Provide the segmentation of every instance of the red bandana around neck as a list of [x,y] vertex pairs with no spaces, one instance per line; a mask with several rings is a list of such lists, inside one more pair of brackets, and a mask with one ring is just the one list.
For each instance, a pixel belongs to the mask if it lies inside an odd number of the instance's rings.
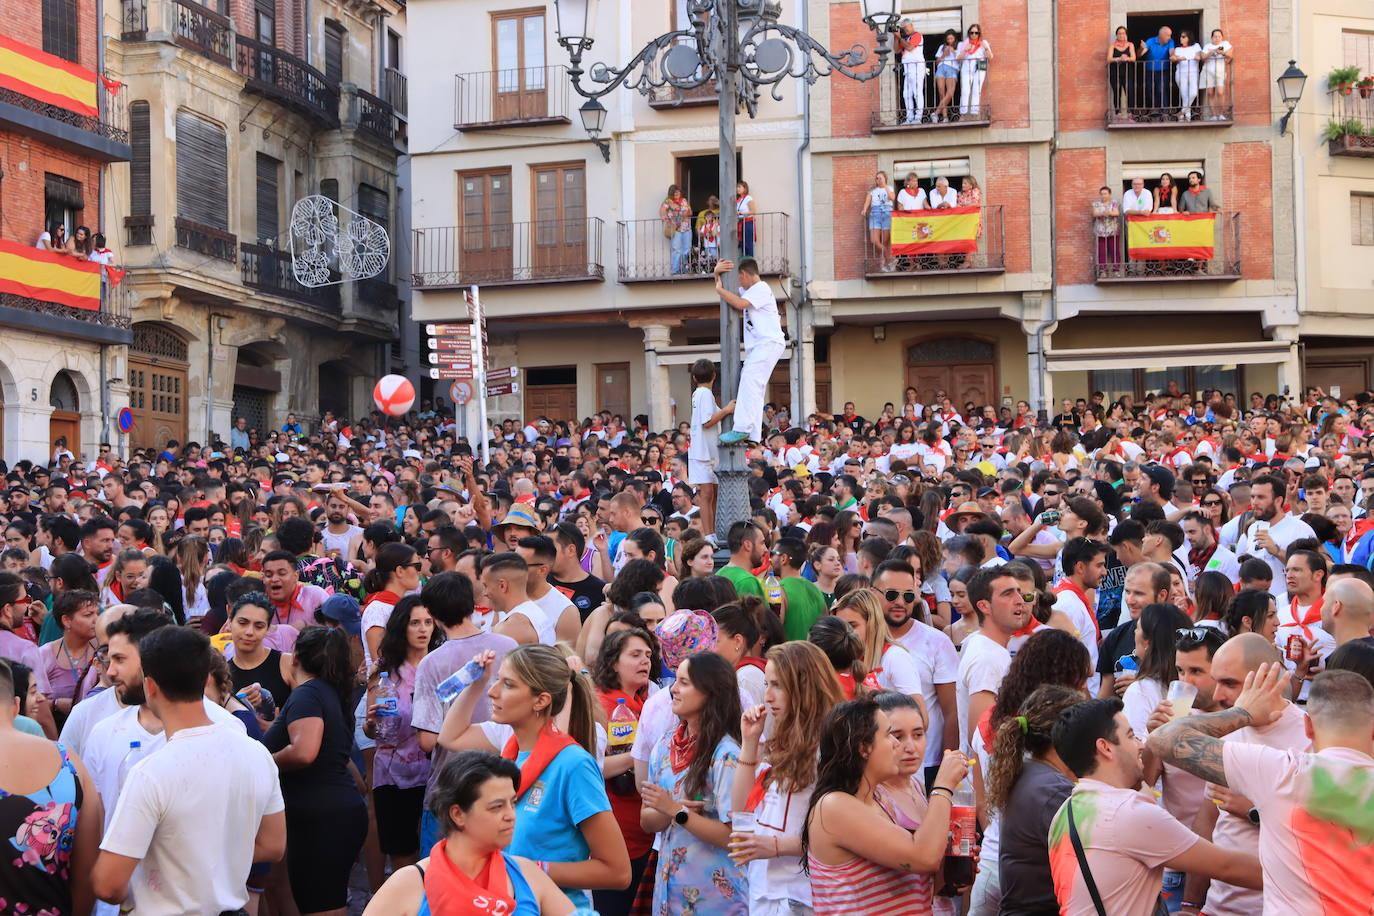
[[1296,626],[1302,630],[1304,638],[1310,643],[1314,640],[1311,628],[1313,624],[1321,625],[1322,611],[1324,600],[1323,594],[1310,606],[1302,617],[1298,617],[1298,597],[1292,597],[1290,604],[1290,614]]
[[669,756],[671,769],[674,774],[679,774],[683,772],[689,767],[697,752],[697,737],[689,733],[686,723],[680,723],[670,739]]
[[401,596],[389,590],[384,589],[380,591],[368,594],[361,605],[364,609],[374,601],[380,601],[386,604],[395,605],[401,600]]
[[1097,620],[1095,604],[1085,589],[1081,588],[1073,581],[1066,577],[1052,590],[1057,594],[1066,591],[1071,592],[1077,596],[1087,610],[1092,621],[1099,641],[1101,637],[1100,628]]
[[[559,753],[576,742],[572,737],[557,730],[552,723],[547,723],[540,732],[534,747],[520,768],[520,790],[516,800],[523,798],[536,783],[543,772]],[[519,747],[516,736],[512,735],[503,748],[501,756],[512,761],[518,759]]]
[[482,869],[475,878],[469,877],[446,856],[446,840],[440,840],[431,850],[429,868],[424,873],[423,884],[425,897],[432,913],[444,916],[499,916],[515,912],[516,900],[508,894],[511,886],[504,858],[500,850],[493,851]]

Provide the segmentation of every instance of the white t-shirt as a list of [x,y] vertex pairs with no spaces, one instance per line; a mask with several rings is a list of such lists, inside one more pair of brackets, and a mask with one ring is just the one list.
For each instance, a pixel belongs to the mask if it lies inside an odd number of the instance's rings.
[[970,696],[982,692],[989,692],[995,695],[1011,663],[1011,656],[1008,650],[980,632],[972,634],[963,640],[959,653],[958,674],[956,682],[956,707],[959,720],[960,748],[966,755],[970,750],[968,715]]
[[370,602],[363,611],[361,619],[363,653],[366,667],[370,671],[373,663],[373,659],[366,638],[369,631],[374,628],[385,629],[395,604],[378,599]]
[[[753,860],[747,865],[750,906],[750,912],[793,912],[785,906],[788,900],[810,905],[812,901],[809,877],[802,871],[800,858],[792,855]],[[769,785],[761,802],[755,811],[755,833],[761,836],[799,837],[809,808],[812,792],[811,786],[797,792],[783,792],[775,782]]]
[[122,709],[115,688],[107,688],[75,705],[61,730],[59,741],[66,747],[84,759],[86,755],[86,744],[92,731],[97,724]]
[[951,207],[957,206],[957,194],[952,187],[947,187],[942,195],[938,187],[931,189],[928,195],[929,205],[931,209],[936,209],[942,204],[947,204]]
[[714,394],[709,387],[702,386],[694,389],[692,400],[691,433],[688,456],[691,460],[715,463],[718,461],[718,446],[717,437],[707,430],[705,425],[717,410]]
[[502,622],[512,616],[523,615],[528,619],[536,634],[538,641],[544,645],[553,646],[557,641],[555,624],[545,613],[540,605],[530,600],[526,600],[501,617]]
[[1072,589],[1066,588],[1058,593],[1053,609],[1065,614],[1078,632],[1079,640],[1083,643],[1089,654],[1092,672],[1087,683],[1091,694],[1095,697],[1100,683],[1100,676],[1096,672],[1099,654],[1098,643],[1098,629],[1092,612]]
[[746,289],[741,288],[740,295],[749,302],[749,307],[744,310],[743,345],[747,350],[761,343],[770,342],[781,345],[785,343],[777,301],[767,283],[761,279]]
[[[244,879],[251,867],[254,841],[264,816],[285,810],[276,766],[266,747],[246,735],[242,728],[222,722],[178,731],[159,752],[139,761],[131,770],[101,844],[101,850],[141,860],[130,885],[138,910],[153,913],[215,913],[242,908],[248,900]],[[207,825],[212,825],[216,842],[205,842]]]
[[886,648],[880,659],[881,664],[875,674],[878,685],[881,689],[894,691],[912,696],[924,695],[919,671],[910,652],[901,643],[893,643]]
[[1130,683],[1122,697],[1123,711],[1136,736],[1148,735],[1146,724],[1150,715],[1161,700],[1165,699],[1165,688],[1161,683],[1153,678],[1137,677]]
[[914,621],[906,634],[892,637],[907,649],[916,664],[929,719],[924,766],[938,766],[943,758],[942,740],[944,725],[944,713],[938,699],[937,686],[956,683],[958,675],[959,656],[949,637],[941,631],[919,621]]
[[736,671],[738,688],[741,695],[741,700],[745,707],[756,706],[764,702],[763,697],[766,686],[766,680],[765,673],[753,664],[740,666]]
[[897,209],[903,211],[912,211],[926,209],[927,205],[927,196],[925,190],[918,187],[913,195],[904,188],[897,194]]
[[[1258,521],[1252,521],[1246,532],[1239,540],[1236,550],[1237,555],[1251,554],[1264,560],[1271,569],[1273,576],[1269,591],[1277,598],[1282,596],[1286,590],[1285,565],[1282,557],[1276,557],[1258,546],[1251,548],[1256,532],[1256,525],[1264,524]],[[1291,514],[1285,514],[1281,520],[1269,526],[1269,535],[1282,553],[1291,542],[1300,538],[1316,538],[1312,528],[1298,517]]]
[[1128,213],[1133,212],[1143,212],[1147,213],[1153,210],[1153,197],[1148,189],[1142,191],[1138,194],[1132,189],[1128,189],[1123,195],[1121,211]]
[[1189,545],[1186,543],[1174,552],[1174,556],[1184,568],[1190,586],[1194,584],[1202,571],[1215,571],[1224,574],[1234,584],[1239,582],[1240,564],[1234,553],[1219,544],[1203,569],[1195,566],[1188,559]]

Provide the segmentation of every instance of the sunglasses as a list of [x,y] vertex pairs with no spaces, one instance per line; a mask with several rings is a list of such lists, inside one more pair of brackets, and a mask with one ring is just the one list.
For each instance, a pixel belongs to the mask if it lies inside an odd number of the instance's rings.
[[1026,603],[1035,603],[1038,597],[1035,592],[1030,592],[1028,593],[1024,592],[1020,595]]
[[418,572],[423,569],[423,564],[419,562],[415,562],[413,563],[405,564],[405,567],[412,569]]
[[1204,507],[1213,507],[1222,506],[1223,502],[1220,500],[1203,500],[1200,504]]
[[1218,646],[1225,640],[1215,628],[1198,626],[1182,628],[1176,629],[1176,649],[1189,650],[1209,642],[1214,642]]
[[658,516],[644,516],[640,519],[642,524],[649,525],[656,525],[660,523],[660,520]]
[[915,592],[909,590],[903,591],[894,589],[890,589],[883,592],[884,598],[890,602],[895,601],[900,597],[903,602],[910,604],[914,602],[917,596]]

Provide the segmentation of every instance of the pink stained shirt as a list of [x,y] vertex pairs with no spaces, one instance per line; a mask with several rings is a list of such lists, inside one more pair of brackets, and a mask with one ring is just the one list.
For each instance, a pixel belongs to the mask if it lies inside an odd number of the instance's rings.
[[1232,741],[1224,743],[1224,768],[1229,786],[1250,798],[1260,812],[1259,857],[1264,877],[1263,916],[1362,916],[1369,913],[1374,895],[1374,757],[1350,748],[1333,747],[1317,752],[1286,750]]
[[[1266,746],[1282,751],[1310,749],[1310,742],[1305,733],[1306,716],[1297,706],[1289,703],[1278,722],[1262,727],[1245,727],[1225,736],[1222,741]],[[1263,909],[1263,892],[1213,880],[1207,892],[1206,909],[1208,916],[1253,916]],[[1245,818],[1220,810],[1211,841],[1221,849],[1239,851],[1259,856],[1260,829]]]

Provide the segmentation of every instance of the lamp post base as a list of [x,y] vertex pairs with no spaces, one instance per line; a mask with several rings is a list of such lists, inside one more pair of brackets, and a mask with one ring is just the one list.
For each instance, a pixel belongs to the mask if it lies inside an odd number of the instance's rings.
[[748,482],[749,472],[745,458],[746,452],[742,446],[721,446],[719,467],[717,473],[716,537],[717,547],[714,555],[717,570],[729,562],[728,533],[733,524],[742,520],[748,520],[752,514]]

